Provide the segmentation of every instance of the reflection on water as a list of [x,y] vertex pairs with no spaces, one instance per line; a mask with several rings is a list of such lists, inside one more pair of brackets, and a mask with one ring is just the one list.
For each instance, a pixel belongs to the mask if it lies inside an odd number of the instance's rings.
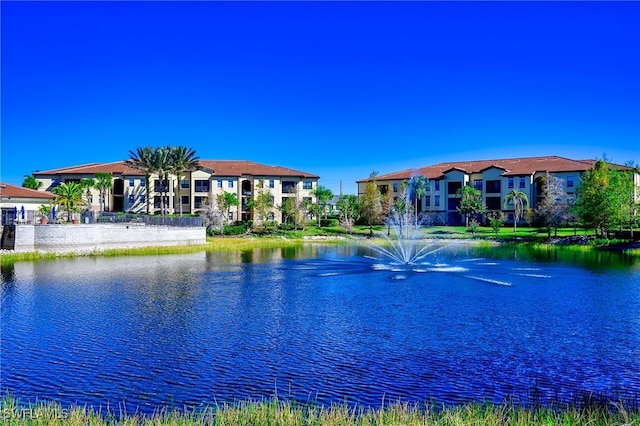
[[346,401],[378,406],[385,400],[460,402],[472,399],[500,402],[504,397],[524,398],[533,387],[549,397],[570,397],[581,392],[640,392],[640,269],[609,254],[588,266],[581,260],[578,265],[566,259],[551,261],[510,249],[485,249],[464,245],[447,247],[415,265],[393,265],[365,246],[338,247],[307,245],[294,248],[227,252],[205,252],[186,255],[112,258],[81,258],[18,264],[2,270],[2,354],[0,372],[2,387],[24,400],[56,399],[64,404],[119,405],[148,412],[161,405],[180,407],[271,396],[276,391],[283,397],[328,404]]

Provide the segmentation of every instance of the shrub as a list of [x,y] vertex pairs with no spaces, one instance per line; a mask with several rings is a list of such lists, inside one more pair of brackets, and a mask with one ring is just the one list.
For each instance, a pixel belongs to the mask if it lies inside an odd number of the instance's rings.
[[473,218],[469,220],[469,222],[467,228],[468,231],[474,234],[476,234],[479,227],[480,227],[480,223],[474,218]]
[[332,219],[323,219],[320,221],[321,227],[335,227],[339,226],[339,221],[340,220],[331,218]]

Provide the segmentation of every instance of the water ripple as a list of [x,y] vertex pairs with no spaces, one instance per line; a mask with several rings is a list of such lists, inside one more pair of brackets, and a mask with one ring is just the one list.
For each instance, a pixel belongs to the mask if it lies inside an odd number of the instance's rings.
[[635,270],[603,277],[582,269],[513,261],[492,262],[480,257],[459,258],[440,251],[437,258],[411,265],[395,264],[364,255],[340,257],[326,248],[326,258],[278,259],[275,251],[268,253],[269,262],[229,264],[226,258],[188,256],[136,259],[135,268],[121,268],[117,259],[96,259],[79,271],[76,263],[62,260],[50,271],[43,264],[26,278],[17,274],[11,286],[2,287],[2,355],[0,373],[3,388],[26,400],[54,398],[65,403],[123,406],[129,409],[151,410],[161,405],[181,406],[253,398],[268,398],[276,392],[298,400],[325,403],[352,401],[377,406],[396,398],[419,402],[431,399],[449,403],[488,399],[499,402],[512,393],[523,399],[533,389],[570,396],[578,392],[617,389],[640,393],[640,368],[636,361],[640,354],[640,281]]

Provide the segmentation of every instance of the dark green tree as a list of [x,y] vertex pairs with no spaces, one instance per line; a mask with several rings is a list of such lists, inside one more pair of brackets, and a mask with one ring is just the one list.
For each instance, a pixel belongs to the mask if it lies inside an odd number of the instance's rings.
[[73,212],[78,212],[82,206],[87,205],[83,197],[83,188],[81,184],[77,182],[64,182],[53,189],[52,192],[55,196],[52,202],[67,213],[67,222],[71,221]]
[[596,235],[608,238],[611,227],[615,224],[615,219],[619,213],[620,203],[618,189],[614,186],[618,183],[615,176],[613,176],[607,161],[602,159],[597,160],[593,168],[586,171],[582,177],[582,180],[576,191],[577,197],[574,207],[577,216],[585,226],[594,230]]
[[43,183],[36,178],[35,176],[31,175],[25,175],[23,180],[22,187],[24,187],[30,189],[37,190],[42,187]]
[[377,172],[373,171],[370,175],[369,180],[365,187],[365,192],[361,197],[361,216],[366,222],[369,227],[371,237],[373,234],[373,225],[379,222],[383,214],[382,199],[379,188],[376,183]]
[[456,194],[461,196],[460,202],[457,208],[458,212],[465,217],[465,226],[468,227],[470,219],[481,214],[486,210],[482,198],[482,193],[478,190],[469,185],[464,185],[463,187],[457,190]]

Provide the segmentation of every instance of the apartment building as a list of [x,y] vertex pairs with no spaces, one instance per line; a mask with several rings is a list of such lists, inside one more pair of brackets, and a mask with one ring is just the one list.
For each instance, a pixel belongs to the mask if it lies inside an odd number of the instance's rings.
[[[529,201],[529,207],[535,208],[542,191],[541,179],[548,173],[562,179],[565,195],[570,198],[575,196],[575,192],[583,173],[594,166],[596,160],[574,160],[557,156],[542,156],[537,157],[451,162],[384,174],[376,177],[376,183],[383,195],[390,191],[395,194],[399,191],[401,183],[415,176],[425,176],[430,182],[425,196],[421,198],[418,208],[419,212],[431,213],[435,223],[457,225],[462,223],[463,219],[457,210],[461,196],[456,193],[464,185],[470,185],[482,192],[484,202],[488,211],[502,211],[508,216],[508,222],[513,222],[513,205],[504,206],[504,200],[508,193],[515,189],[526,194]],[[366,185],[371,179],[357,180],[359,196],[364,194]],[[636,175],[636,186],[640,186],[640,176]]]
[[[200,160],[201,169],[191,172],[184,172],[179,182],[174,174],[167,180],[162,179],[157,175],[152,175],[149,181],[150,213],[159,213],[163,199],[169,213],[197,213],[203,210],[208,202],[223,192],[235,193],[240,203],[237,208],[229,213],[229,220],[256,220],[248,202],[256,196],[259,190],[267,191],[271,194],[275,207],[279,206],[288,198],[295,198],[301,202],[305,201],[316,202],[312,192],[317,188],[319,176],[314,174],[279,166],[271,166],[244,160]],[[94,178],[96,173],[109,173],[113,176],[112,187],[107,193],[103,201],[97,188],[89,188],[85,197],[91,210],[98,211],[103,208],[107,211],[145,213],[147,206],[147,191],[144,173],[128,166],[125,161],[107,163],[95,163],[33,172],[33,176],[43,183],[41,190],[50,191],[59,184],[70,181],[79,182],[84,178]],[[282,218],[278,209],[274,208],[269,219],[281,222]]]

